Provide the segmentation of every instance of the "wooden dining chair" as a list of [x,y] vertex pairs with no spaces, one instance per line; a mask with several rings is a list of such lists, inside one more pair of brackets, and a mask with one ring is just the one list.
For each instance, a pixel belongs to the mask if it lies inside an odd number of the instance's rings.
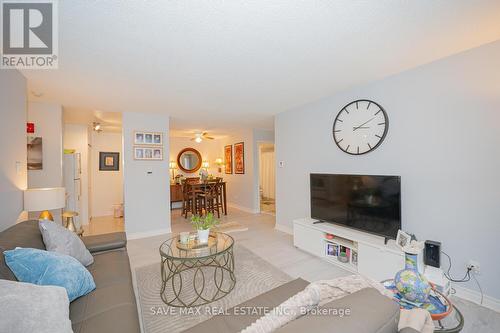
[[223,208],[224,203],[223,198],[223,183],[222,185],[223,178],[221,177],[216,177],[217,185],[218,204],[220,209],[224,212],[224,206]]
[[205,209],[205,213],[212,212],[214,215],[216,211],[219,219],[220,217],[220,207],[221,209],[219,198],[218,191],[220,180],[208,180],[204,182],[203,187],[203,193],[198,194],[199,204],[200,204],[199,209],[201,215]]
[[190,182],[186,179],[182,181],[182,199],[183,197],[182,206],[182,214],[187,220],[188,213],[190,212],[194,215],[197,211],[198,207],[198,202],[197,193],[193,189]]

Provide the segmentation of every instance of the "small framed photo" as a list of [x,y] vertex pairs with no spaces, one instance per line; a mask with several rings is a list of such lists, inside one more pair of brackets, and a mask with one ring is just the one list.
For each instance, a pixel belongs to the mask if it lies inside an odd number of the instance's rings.
[[403,248],[411,243],[411,236],[405,232],[401,230],[398,230],[396,241],[397,245],[401,248]]
[[134,147],[134,159],[139,160],[144,160],[144,149],[146,148],[140,147]]
[[99,171],[119,171],[119,153],[117,152],[99,152]]
[[154,133],[153,136],[153,144],[157,145],[161,145],[163,144],[162,139],[163,136],[162,133]]
[[153,133],[144,133],[144,144],[153,144]]
[[153,152],[152,157],[153,160],[163,160],[163,149],[161,148],[153,148]]
[[134,140],[134,144],[144,144],[144,133],[142,132],[135,132]]

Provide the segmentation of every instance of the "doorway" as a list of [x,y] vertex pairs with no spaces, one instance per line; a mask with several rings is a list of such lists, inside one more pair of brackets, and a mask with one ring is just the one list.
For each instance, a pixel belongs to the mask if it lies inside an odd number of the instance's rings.
[[275,174],[276,170],[275,159],[275,150],[274,143],[261,143],[259,146],[259,191],[260,209],[261,213],[275,214],[275,185],[276,179]]

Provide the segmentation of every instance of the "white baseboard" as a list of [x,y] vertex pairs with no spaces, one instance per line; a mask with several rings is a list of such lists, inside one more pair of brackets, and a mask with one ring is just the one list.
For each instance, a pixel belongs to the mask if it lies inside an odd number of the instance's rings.
[[275,225],[275,229],[282,232],[292,235],[293,235],[293,228],[276,223]]
[[171,228],[166,228],[164,229],[160,229],[142,232],[128,233],[127,234],[127,240],[131,240],[145,238],[161,235],[171,234]]
[[229,207],[237,209],[248,213],[255,214],[260,213],[257,210],[250,208],[242,206],[232,203],[228,202],[227,205]]
[[453,284],[453,288],[454,288],[456,292],[454,295],[455,296],[472,302],[483,306],[497,312],[500,312],[500,300],[490,296],[484,294],[483,300],[483,304],[480,304],[481,296],[480,292],[466,288],[457,286],[456,284]]

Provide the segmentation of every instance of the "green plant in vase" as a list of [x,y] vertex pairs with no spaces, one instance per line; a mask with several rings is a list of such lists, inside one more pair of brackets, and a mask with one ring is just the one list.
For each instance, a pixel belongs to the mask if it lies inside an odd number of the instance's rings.
[[192,216],[191,221],[192,224],[197,231],[198,235],[198,241],[201,243],[207,243],[209,235],[210,229],[218,224],[219,224],[219,220],[214,217],[213,213],[207,213],[205,216],[195,215]]

